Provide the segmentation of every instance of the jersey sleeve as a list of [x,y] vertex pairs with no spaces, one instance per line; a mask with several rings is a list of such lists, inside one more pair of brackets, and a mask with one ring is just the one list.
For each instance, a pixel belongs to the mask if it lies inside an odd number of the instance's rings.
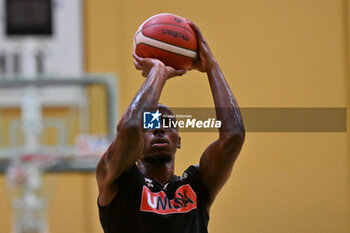
[[200,178],[199,169],[199,165],[192,165],[186,169],[182,176],[183,179],[190,184],[192,188],[194,188],[195,191],[197,195],[199,195],[200,198],[204,205],[209,203],[209,193],[207,189],[203,183]]
[[[116,181],[118,188],[118,192],[116,196],[107,206],[103,206],[99,205],[99,201],[97,200],[99,211],[101,225],[103,226],[105,232],[109,232],[110,221],[112,221],[111,217],[115,215],[115,208],[119,208],[120,210],[127,209],[127,203],[123,200],[126,200],[128,195],[134,195],[135,188],[138,184],[139,171],[136,165],[133,165],[127,170],[123,173],[121,175]],[[122,210],[118,212],[123,212]]]
[[117,178],[115,182],[118,187],[118,193],[114,199],[113,199],[109,205],[105,206],[100,206],[98,201],[98,207],[104,209],[108,209],[108,207],[112,206],[113,201],[118,198],[118,197],[123,196],[131,191],[136,182],[139,175],[139,171],[136,165],[137,164],[134,164],[128,169],[124,172]]

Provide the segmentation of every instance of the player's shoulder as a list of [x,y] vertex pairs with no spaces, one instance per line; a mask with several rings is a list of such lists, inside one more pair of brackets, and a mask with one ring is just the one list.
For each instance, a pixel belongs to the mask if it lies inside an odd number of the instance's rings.
[[199,166],[198,164],[196,165],[191,165],[185,170],[180,178],[183,179],[197,179],[199,176]]
[[193,188],[197,195],[201,197],[202,200],[207,201],[208,199],[208,191],[206,187],[202,181],[201,178],[199,170],[199,164],[195,164],[197,165],[191,165],[184,171],[182,176],[181,178],[183,182],[183,183],[188,184]]
[[192,173],[190,174],[194,173],[198,173],[199,171],[199,164],[194,164],[196,165],[191,165],[183,172],[183,176],[185,174]]
[[128,186],[130,182],[134,179],[140,178],[141,174],[136,164],[134,164],[131,166],[121,174],[118,178],[115,183],[116,183],[120,186],[126,185]]

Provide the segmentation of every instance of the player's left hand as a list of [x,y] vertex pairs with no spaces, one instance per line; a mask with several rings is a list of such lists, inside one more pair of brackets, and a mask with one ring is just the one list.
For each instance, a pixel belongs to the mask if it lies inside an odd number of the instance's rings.
[[198,43],[198,50],[199,54],[197,59],[195,60],[193,65],[190,70],[197,70],[201,72],[206,72],[210,70],[215,59],[211,51],[209,46],[204,37],[198,26],[188,19],[186,19],[187,23],[191,26],[194,31],[195,32]]

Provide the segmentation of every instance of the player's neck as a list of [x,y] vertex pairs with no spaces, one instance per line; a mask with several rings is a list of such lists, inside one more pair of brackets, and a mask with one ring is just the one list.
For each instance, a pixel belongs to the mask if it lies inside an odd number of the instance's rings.
[[141,173],[148,177],[149,177],[158,182],[162,184],[164,184],[170,180],[174,177],[174,160],[164,163],[151,163],[140,159],[137,161],[137,165]]

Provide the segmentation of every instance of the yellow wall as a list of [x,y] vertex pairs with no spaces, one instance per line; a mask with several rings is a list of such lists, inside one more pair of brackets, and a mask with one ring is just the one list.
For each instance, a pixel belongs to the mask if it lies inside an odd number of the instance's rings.
[[[115,72],[119,78],[120,112],[123,112],[143,81],[140,75],[133,67],[131,54],[133,35],[140,24],[151,15],[163,12],[171,12],[190,18],[199,25],[219,62],[230,86],[242,107],[350,107],[350,72],[349,68],[350,56],[350,3],[345,0],[305,0],[285,1],[265,0],[179,1],[85,0],[85,34],[86,66],[87,72]],[[341,233],[350,232],[350,180],[348,147],[350,138],[344,133],[248,133],[245,144],[231,178],[218,197],[211,210],[209,229],[211,233],[239,232],[244,233],[292,233],[296,232],[311,233]],[[67,232],[102,233],[98,221],[96,203],[96,186],[93,174],[65,174],[57,178],[57,190],[50,209],[50,229],[56,233]],[[205,75],[190,71],[186,76],[168,81],[160,102],[175,107],[212,106],[211,96]],[[184,133],[182,137],[183,148],[177,153],[176,172],[181,173],[190,163],[197,163],[203,150],[217,136],[213,134]],[[10,226],[9,207],[0,211],[0,232],[9,232]],[[0,193],[0,206],[6,206],[5,195]],[[1,177],[0,184],[5,185]]]

